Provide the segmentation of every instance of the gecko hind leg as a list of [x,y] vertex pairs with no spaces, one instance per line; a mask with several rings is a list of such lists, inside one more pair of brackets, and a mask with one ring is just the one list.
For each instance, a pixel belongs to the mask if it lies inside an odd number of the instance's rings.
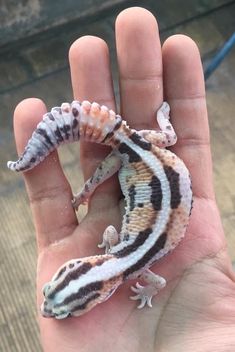
[[152,272],[148,269],[142,273],[140,277],[143,280],[148,284],[145,286],[140,285],[137,281],[136,286],[132,286],[131,289],[136,294],[135,296],[131,296],[130,299],[135,300],[140,300],[140,305],[136,308],[140,309],[143,308],[146,304],[150,307],[152,307],[152,299],[161,289],[165,287],[166,283],[166,280],[162,277]]
[[92,177],[89,178],[85,183],[82,189],[78,194],[74,195],[72,201],[72,205],[75,210],[78,210],[79,205],[84,204],[86,204],[88,200],[94,192],[96,188],[106,180],[116,173],[119,169],[121,165],[121,162],[119,158],[112,152],[99,164]]
[[105,248],[105,252],[106,254],[109,253],[113,246],[117,244],[119,241],[119,235],[117,231],[114,226],[110,225],[105,230],[103,234],[103,240],[101,244],[98,244],[98,248]]

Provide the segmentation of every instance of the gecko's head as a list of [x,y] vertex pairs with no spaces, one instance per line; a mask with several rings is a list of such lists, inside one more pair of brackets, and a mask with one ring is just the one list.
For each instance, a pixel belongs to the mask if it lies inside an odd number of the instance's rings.
[[85,313],[91,309],[97,304],[102,302],[110,296],[121,282],[118,280],[115,282],[110,282],[110,280],[105,280],[100,277],[101,267],[110,260],[113,258],[109,255],[102,255],[104,256],[89,257],[76,260],[72,260],[66,263],[58,270],[49,283],[45,284],[43,288],[44,300],[41,307],[41,312],[44,317],[53,317],[57,319],[62,319],[71,316],[79,316]]

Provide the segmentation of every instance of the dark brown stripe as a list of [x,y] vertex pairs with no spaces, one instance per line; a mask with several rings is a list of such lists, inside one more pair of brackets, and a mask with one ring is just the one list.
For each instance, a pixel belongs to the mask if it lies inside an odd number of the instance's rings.
[[41,128],[37,128],[36,130],[36,134],[37,133],[44,137],[46,143],[42,143],[48,148],[48,145],[53,146],[54,146],[54,145],[50,138],[47,134],[46,130],[45,130]]
[[113,129],[113,131],[117,131],[120,127],[122,124],[122,120],[121,116],[117,115],[116,114],[117,121]]
[[119,129],[122,123],[122,119],[118,114],[117,117],[117,121],[114,127],[113,126],[113,130],[108,133],[107,134],[101,142],[101,143],[105,143],[106,141],[114,136],[114,132]]
[[72,128],[73,129],[75,129],[76,128],[78,124],[78,120],[77,119],[73,119]]
[[59,307],[65,305],[67,305],[76,300],[82,299],[83,298],[87,296],[91,293],[94,292],[94,293],[101,290],[103,286],[103,281],[98,281],[85,285],[87,286],[81,287],[78,291],[78,292],[72,294],[64,299],[64,301],[59,304],[55,305],[55,307]]
[[86,308],[88,304],[89,303],[93,300],[97,300],[96,299],[101,296],[100,295],[99,293],[95,293],[87,299],[86,302],[82,303],[84,304],[79,304],[73,307],[73,310],[72,308],[71,313],[74,312],[79,311],[77,310],[82,310],[86,309]]
[[164,170],[170,185],[171,197],[171,208],[174,209],[178,207],[181,201],[180,187],[179,180],[179,173],[178,173],[170,166],[164,166]]
[[33,156],[30,160],[30,163],[34,163],[36,160],[35,156],[34,158]]
[[77,117],[79,114],[78,110],[76,108],[72,108],[72,113],[74,117]]
[[130,205],[129,204],[130,210],[131,212],[135,207],[135,196],[136,194],[135,185],[131,185],[131,186],[128,190],[129,199]]
[[61,134],[59,127],[57,125],[56,131],[55,129],[54,133],[56,137],[56,140],[58,144],[62,142],[64,141],[62,140],[64,140],[62,135]]
[[52,299],[53,299],[56,294],[63,289],[68,285],[70,281],[78,279],[81,276],[87,273],[92,267],[93,266],[89,263],[84,263],[76,269],[72,271],[69,271],[68,273],[63,280],[63,281],[58,284],[54,289],[54,290],[47,295],[47,298]]
[[59,279],[63,274],[66,270],[66,264],[65,266],[61,268],[54,280],[55,281]]
[[72,125],[72,129],[73,139],[77,140],[77,138],[78,140],[80,136],[79,129],[77,129],[77,135],[74,134],[74,130],[75,130],[78,124],[78,120],[75,118],[73,121]]
[[105,143],[108,138],[109,140],[112,136],[113,138],[114,132],[112,131],[108,133],[107,134],[101,142],[101,143]]
[[152,189],[151,198],[150,200],[152,204],[154,210],[158,211],[161,210],[162,204],[162,199],[163,195],[162,194],[161,183],[157,176],[153,175],[150,183],[148,184],[151,188]]
[[65,139],[69,139],[70,133],[69,133],[71,130],[71,126],[66,124],[64,125],[62,125],[64,126],[60,129],[63,134],[64,134],[65,138]]
[[123,279],[125,280],[129,275],[134,273],[142,268],[151,261],[151,260],[165,245],[167,237],[167,233],[163,232],[165,233],[162,233],[155,243],[143,257],[136,263],[127,269],[123,274]]
[[50,120],[54,121],[55,119],[52,113],[50,112],[48,112],[47,115],[48,116]]
[[144,244],[144,243],[152,232],[152,228],[148,228],[143,231],[140,231],[138,235],[133,243],[125,247],[119,251],[115,253],[115,256],[119,258],[124,257],[136,251],[140,246]]
[[132,149],[126,144],[124,143],[120,143],[119,149],[118,147],[120,153],[123,154],[127,154],[129,158],[129,161],[130,163],[135,162],[140,162],[142,160],[140,156]]
[[150,143],[145,140],[139,135],[135,132],[129,137],[136,145],[137,145],[143,149],[148,151],[151,150],[151,143]]

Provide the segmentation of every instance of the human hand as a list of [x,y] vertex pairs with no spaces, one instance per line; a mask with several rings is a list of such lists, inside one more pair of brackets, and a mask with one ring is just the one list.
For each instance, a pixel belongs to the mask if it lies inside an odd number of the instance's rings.
[[[173,36],[166,41],[161,50],[155,18],[147,11],[139,8],[132,8],[122,12],[117,18],[116,31],[117,55],[120,73],[121,114],[131,127],[138,129],[156,128],[155,114],[164,99],[171,105],[171,119],[179,140],[172,150],[184,160],[192,175],[194,206],[188,229],[184,239],[176,249],[153,267],[154,271],[167,279],[168,284],[153,301],[153,308],[136,309],[136,303],[128,299],[131,294],[129,282],[124,285],[107,301],[81,317],[62,320],[39,318],[42,342],[45,351],[143,351],[230,351],[235,351],[235,278],[227,252],[225,240],[214,196],[208,125],[202,69],[198,49],[192,40],[184,36]],[[24,175],[33,215],[38,240],[38,307],[42,301],[42,287],[66,260],[99,253],[97,247],[105,228],[111,224],[120,229],[121,222],[119,185],[115,176],[97,189],[89,204],[89,213],[79,225],[71,203],[71,190],[61,168],[57,152],[53,152],[44,162]],[[84,37],[76,41],[70,49],[70,62],[74,99],[95,101],[116,110],[109,63],[108,47],[100,38]],[[45,104],[37,99],[27,99],[20,103],[15,110],[14,121],[17,148],[20,153],[46,110]],[[89,177],[107,153],[107,147],[82,142],[81,147],[81,161],[85,178]]]

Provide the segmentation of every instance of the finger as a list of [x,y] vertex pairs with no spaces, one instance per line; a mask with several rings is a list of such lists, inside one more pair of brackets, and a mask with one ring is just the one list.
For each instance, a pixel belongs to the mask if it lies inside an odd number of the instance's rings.
[[192,181],[194,194],[200,197],[213,198],[214,196],[213,191],[211,157],[209,139],[209,132],[203,72],[201,62],[199,51],[195,43],[188,37],[181,35],[177,35],[169,38],[163,46],[164,80],[165,98],[169,103],[171,107],[172,124],[174,125],[178,137],[178,141],[174,149],[178,155],[180,155],[190,170],[193,179]]
[[[73,231],[77,224],[77,219],[71,204],[72,197],[70,187],[64,175],[60,165],[57,152],[55,151],[48,156],[43,162],[33,169],[24,173],[24,178],[32,209],[37,236],[39,251],[52,243],[59,240],[68,235]],[[46,110],[45,106],[41,100],[32,98],[24,100],[16,107],[14,114],[14,126],[15,136],[18,153],[22,153],[26,144]]]
[[[109,58],[109,53],[108,48],[105,42],[99,38],[90,36],[86,36],[79,39],[73,43],[70,49],[69,56],[72,84],[75,99],[82,101],[85,100],[94,101],[102,105],[105,105],[111,109],[115,110],[115,102],[112,81]],[[85,178],[90,177],[98,163],[104,159],[109,150],[107,147],[87,142],[81,142],[81,161],[83,165]]]
[[116,33],[117,55],[119,68],[120,82],[121,110],[123,118],[129,122],[130,126],[139,129],[153,128],[157,126],[156,121],[156,112],[161,104],[163,97],[161,47],[159,38],[157,22],[152,14],[148,11],[142,8],[135,7],[122,11],[117,18],[116,23]]
[[[81,101],[84,100],[94,101],[111,109],[115,110],[115,102],[110,65],[108,48],[105,42],[98,37],[85,36],[74,42],[70,49],[69,56],[73,90],[75,98]],[[89,202],[90,210],[89,214],[93,217],[97,210],[105,209],[109,209],[116,205],[120,196],[120,188],[117,179],[111,178],[97,188],[92,198],[92,202]],[[108,147],[88,142],[81,142],[81,161],[85,178],[91,177],[97,167],[110,151]],[[109,218],[106,222],[111,221]]]

